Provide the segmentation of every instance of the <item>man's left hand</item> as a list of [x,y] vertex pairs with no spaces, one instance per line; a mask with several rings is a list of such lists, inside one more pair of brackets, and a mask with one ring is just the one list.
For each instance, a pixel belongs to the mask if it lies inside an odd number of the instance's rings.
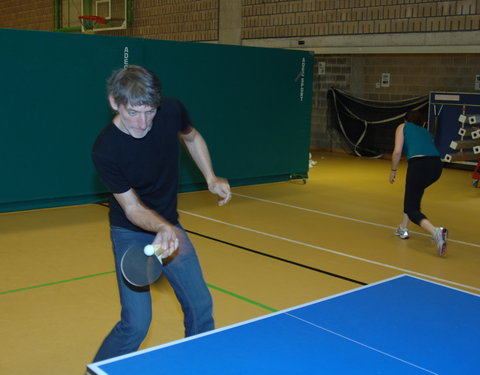
[[219,198],[218,203],[219,206],[225,205],[227,203],[231,200],[231,193],[230,186],[227,180],[222,178],[216,177],[213,181],[208,184],[209,191],[214,194],[218,195]]

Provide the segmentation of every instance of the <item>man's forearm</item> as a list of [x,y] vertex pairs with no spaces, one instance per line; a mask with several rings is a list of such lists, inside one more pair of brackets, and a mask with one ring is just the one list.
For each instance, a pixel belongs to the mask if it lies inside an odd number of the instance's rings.
[[199,169],[203,175],[208,184],[210,183],[215,176],[213,169],[209,151],[206,143],[204,139],[199,132],[194,129],[191,133],[194,133],[184,137],[185,144],[192,158]]
[[147,208],[136,208],[134,209],[129,209],[125,212],[126,216],[130,222],[146,231],[157,233],[161,231],[162,227],[169,224],[164,218],[154,211]]

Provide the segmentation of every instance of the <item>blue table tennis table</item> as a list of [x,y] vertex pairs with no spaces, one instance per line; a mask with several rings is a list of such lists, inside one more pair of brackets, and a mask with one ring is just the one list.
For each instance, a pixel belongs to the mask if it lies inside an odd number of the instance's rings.
[[361,375],[378,374],[426,374],[459,375],[480,374],[480,296],[407,275],[402,275],[378,283],[372,284],[347,292],[227,327],[115,358],[87,365],[90,371],[99,375],[171,375],[207,375],[253,374],[257,375],[300,374],[357,374]]

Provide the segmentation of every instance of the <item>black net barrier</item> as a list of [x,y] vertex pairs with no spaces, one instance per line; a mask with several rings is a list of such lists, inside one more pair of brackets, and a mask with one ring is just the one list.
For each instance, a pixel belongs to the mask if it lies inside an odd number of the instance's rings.
[[389,153],[393,151],[396,127],[403,122],[407,112],[411,110],[423,110],[427,118],[429,100],[427,95],[399,101],[383,102],[358,98],[332,87],[328,91],[327,96],[329,124],[333,125],[344,137],[354,153],[358,156],[376,158],[382,157],[384,153]]

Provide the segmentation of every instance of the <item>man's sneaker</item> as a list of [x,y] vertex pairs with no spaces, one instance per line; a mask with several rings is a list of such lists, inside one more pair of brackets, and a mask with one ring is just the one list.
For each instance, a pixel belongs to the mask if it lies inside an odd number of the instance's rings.
[[409,233],[407,228],[402,228],[404,227],[399,226],[396,230],[394,234],[398,236],[402,239],[408,239],[409,237]]
[[447,249],[447,244],[448,230],[445,228],[441,227],[437,227],[434,232],[433,237],[432,239],[436,246],[438,251],[438,255],[443,257],[446,253]]

